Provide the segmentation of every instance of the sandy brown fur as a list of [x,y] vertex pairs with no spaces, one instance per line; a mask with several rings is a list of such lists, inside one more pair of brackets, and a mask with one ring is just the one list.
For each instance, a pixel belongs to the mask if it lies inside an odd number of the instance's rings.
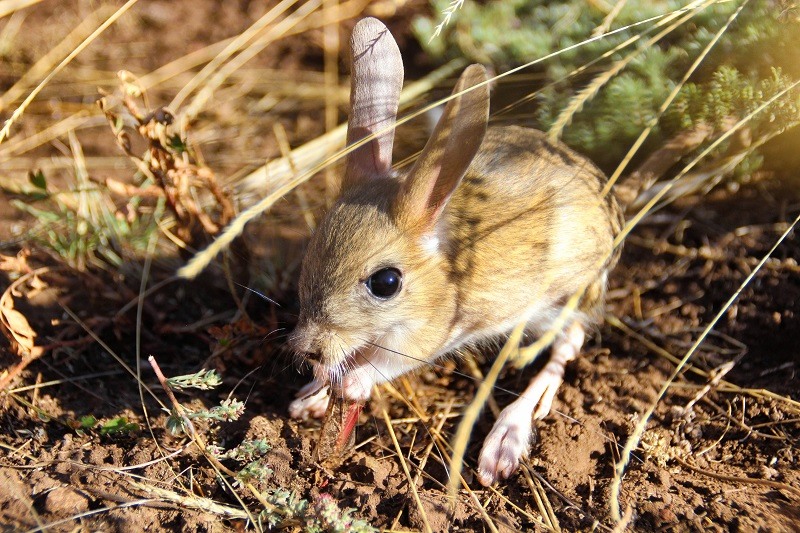
[[[599,318],[607,269],[612,268],[618,255],[610,246],[621,225],[621,213],[614,198],[599,198],[606,178],[596,167],[567,148],[550,144],[539,131],[517,127],[489,128],[479,152],[444,211],[441,232],[442,257],[427,255],[418,244],[428,229],[411,226],[391,214],[392,198],[399,194],[402,178],[373,179],[349,188],[325,218],[309,248],[301,280],[301,300],[317,303],[306,308],[308,319],[339,329],[353,328],[353,320],[373,338],[394,325],[424,321],[419,335],[427,341],[417,349],[439,352],[453,328],[480,331],[517,318],[520,311],[536,301],[559,305],[584,283],[589,285],[579,310],[593,321]],[[341,289],[355,290],[372,271],[389,264],[401,264],[408,277],[402,302],[375,304],[364,298],[350,299]]]
[[[382,24],[371,18],[360,22],[353,34],[353,90],[351,94],[351,142],[360,142],[361,132],[375,133],[349,155],[343,192],[322,221],[310,243],[300,276],[301,315],[291,341],[296,350],[318,360],[317,377],[321,382],[341,380],[345,395],[357,401],[368,398],[373,384],[386,381],[466,345],[488,340],[504,334],[522,320],[534,335],[547,331],[573,293],[583,293],[579,308],[568,317],[560,342],[565,340],[571,323],[582,327],[599,322],[607,274],[619,255],[612,245],[621,225],[621,213],[614,198],[600,196],[607,179],[591,162],[559,144],[549,143],[542,132],[514,126],[488,128],[489,98],[486,69],[476,64],[466,68],[420,157],[403,176],[391,171],[392,132],[384,128],[395,123],[396,99],[403,81],[400,52]],[[388,267],[402,280],[386,298],[372,293],[370,279]]]

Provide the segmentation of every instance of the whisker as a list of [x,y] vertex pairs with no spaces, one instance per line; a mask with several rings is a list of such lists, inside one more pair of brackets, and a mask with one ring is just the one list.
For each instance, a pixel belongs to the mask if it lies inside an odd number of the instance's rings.
[[281,331],[285,331],[285,328],[279,328],[269,332],[260,339],[262,343],[267,341],[267,339],[277,340],[288,337],[288,333],[284,333],[280,335],[273,336],[274,333]]
[[[373,346],[394,354],[396,354],[440,370],[451,372],[457,376],[465,378],[479,384],[479,379],[465,373],[450,369],[444,366],[434,362],[412,356],[380,345],[366,340],[366,343]],[[495,389],[511,395],[515,397],[519,397],[519,394],[496,385]]]
[[265,300],[277,306],[278,307],[282,307],[280,304],[259,291],[237,282],[233,282],[237,285],[255,294]]
[[[261,369],[261,365],[257,366],[240,378],[236,384],[231,390],[228,395],[228,400],[232,397],[238,387],[243,383],[251,376]],[[250,390],[246,397],[245,404],[249,397],[255,384],[255,380],[254,380]]]

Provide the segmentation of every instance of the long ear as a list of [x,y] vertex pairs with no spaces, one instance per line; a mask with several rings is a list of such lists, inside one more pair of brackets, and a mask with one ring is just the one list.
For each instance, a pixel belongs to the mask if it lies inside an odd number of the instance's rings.
[[[482,65],[471,65],[463,73],[453,91],[454,95],[465,92],[449,101],[431,137],[404,182],[394,208],[396,217],[410,223],[419,223],[430,228],[436,223],[444,207],[461,180],[472,161],[485,135],[489,112],[489,94],[486,70]],[[464,91],[479,84],[483,84],[466,92]]]
[[403,81],[403,66],[400,52],[394,39],[386,27],[375,18],[364,18],[356,24],[351,39],[351,91],[350,98],[351,108],[347,134],[347,144],[350,145],[368,136],[387,129],[391,129],[369,141],[348,155],[344,180],[344,188],[369,178],[388,174],[391,168],[394,130],[399,99]]

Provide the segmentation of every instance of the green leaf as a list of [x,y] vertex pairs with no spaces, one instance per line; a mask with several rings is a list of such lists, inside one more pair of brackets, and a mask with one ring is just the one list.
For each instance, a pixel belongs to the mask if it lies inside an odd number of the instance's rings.
[[98,423],[97,419],[91,415],[80,417],[79,422],[81,429],[90,429],[97,425]]
[[46,191],[47,187],[46,179],[44,173],[40,170],[35,171],[31,171],[29,174],[29,181],[36,187],[41,190]]
[[182,390],[188,388],[196,388],[202,390],[209,390],[214,388],[222,383],[221,377],[214,369],[208,370],[202,369],[194,374],[184,375],[168,378],[167,382],[170,388],[177,390]]
[[104,436],[121,435],[131,433],[139,430],[138,424],[133,423],[129,423],[125,417],[117,417],[103,424],[100,429],[100,434]]
[[174,151],[178,153],[183,153],[188,151],[188,147],[184,141],[179,135],[175,134],[168,139],[168,147]]

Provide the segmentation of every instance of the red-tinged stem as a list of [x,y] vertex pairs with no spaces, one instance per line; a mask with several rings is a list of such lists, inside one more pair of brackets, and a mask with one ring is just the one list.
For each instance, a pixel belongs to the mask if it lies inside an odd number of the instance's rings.
[[341,451],[348,442],[357,422],[363,406],[361,403],[352,403],[349,407],[340,433],[335,443],[335,448],[337,452]]

